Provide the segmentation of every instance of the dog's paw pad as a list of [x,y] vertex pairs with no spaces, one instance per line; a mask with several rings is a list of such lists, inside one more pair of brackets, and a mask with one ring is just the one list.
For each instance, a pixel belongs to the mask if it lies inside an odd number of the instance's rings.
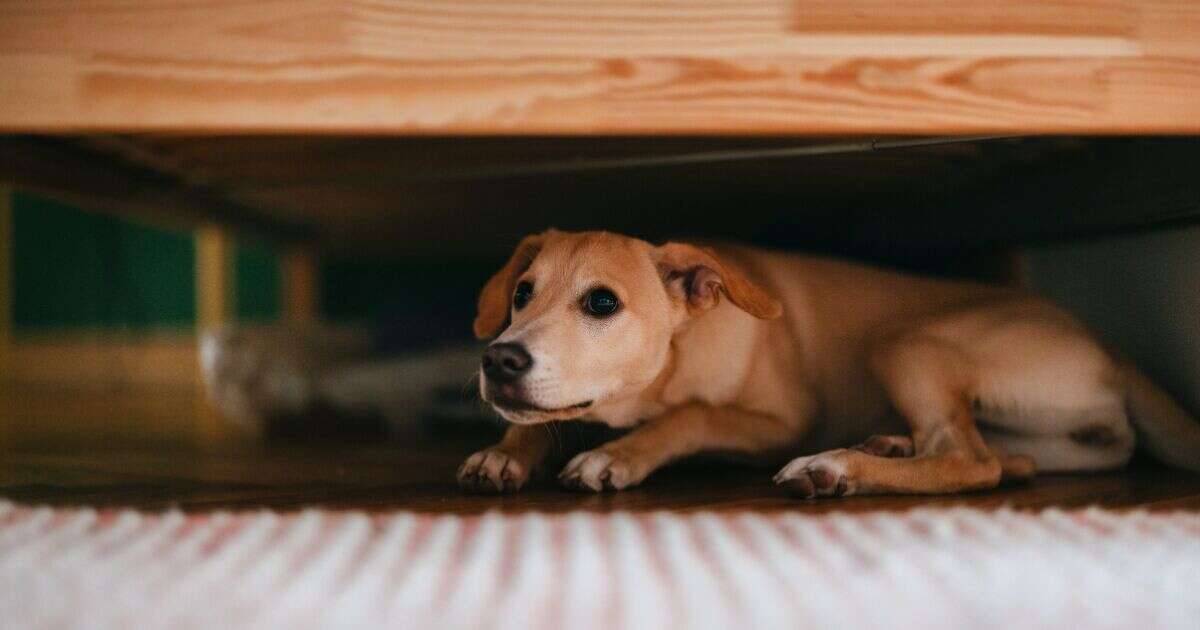
[[874,435],[852,449],[877,457],[896,458],[912,457],[915,451],[914,443],[911,437],[896,435]]
[[817,496],[817,491],[812,479],[809,475],[805,474],[780,479],[776,478],[776,484],[782,488],[790,495],[803,498],[812,498]]
[[801,457],[794,460],[781,469],[774,479],[775,483],[791,494],[802,498],[837,497],[853,494],[853,488],[850,477],[846,472],[844,463],[838,460],[838,450],[820,455]]
[[487,493],[502,493],[515,492],[521,488],[529,478],[530,470],[528,466],[516,458],[496,448],[490,448],[472,454],[462,465],[457,472],[457,479],[461,488],[470,492]]
[[599,492],[607,489],[618,490],[635,485],[644,479],[646,472],[641,470],[630,457],[601,448],[580,453],[567,464],[559,475],[560,483],[569,488]]

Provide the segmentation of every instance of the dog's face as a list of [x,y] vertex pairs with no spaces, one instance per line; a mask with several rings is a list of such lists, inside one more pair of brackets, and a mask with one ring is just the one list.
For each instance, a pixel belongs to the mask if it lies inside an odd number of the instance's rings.
[[578,418],[606,402],[638,394],[655,381],[667,364],[672,335],[695,312],[715,306],[723,294],[756,317],[777,317],[780,305],[736,271],[726,267],[705,249],[675,243],[655,247],[645,241],[603,232],[567,233],[552,230],[522,240],[507,265],[488,282],[481,293],[475,331],[480,338],[496,337],[483,356],[480,371],[480,393],[507,421],[524,424]]

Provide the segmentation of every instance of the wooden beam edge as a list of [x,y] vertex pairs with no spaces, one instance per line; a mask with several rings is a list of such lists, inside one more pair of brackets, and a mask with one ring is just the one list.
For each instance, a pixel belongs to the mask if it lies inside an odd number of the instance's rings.
[[94,210],[135,217],[148,223],[193,226],[206,223],[215,223],[277,243],[307,242],[315,235],[308,227],[274,219],[254,208],[228,199],[218,190],[191,184],[173,173],[155,170],[143,164],[132,164],[122,156],[85,147],[72,139],[29,136],[0,137],[0,181],[10,182],[13,187],[37,192]]

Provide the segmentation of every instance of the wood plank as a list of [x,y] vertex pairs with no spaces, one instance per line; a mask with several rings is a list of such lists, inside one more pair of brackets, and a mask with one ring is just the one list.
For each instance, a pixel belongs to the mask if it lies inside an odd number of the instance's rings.
[[548,479],[538,480],[519,494],[502,497],[464,494],[454,483],[455,468],[477,443],[425,439],[382,446],[361,444],[273,445],[269,448],[236,448],[216,453],[120,448],[98,453],[80,447],[21,449],[0,458],[0,496],[24,503],[129,507],[156,510],[176,507],[188,511],[220,509],[299,509],[312,506],[346,509],[383,510],[401,509],[436,513],[611,511],[734,511],[807,513],[897,511],[926,507],[1016,508],[1021,509],[1108,507],[1113,509],[1200,510],[1200,475],[1144,463],[1128,471],[1090,475],[1043,475],[1030,484],[952,496],[891,496],[797,501],[771,484],[771,470],[722,465],[684,464],[656,473],[642,487],[594,495],[561,489]]
[[98,0],[52,3],[11,0],[0,3],[0,130],[13,132],[144,131],[342,131],[380,133],[750,133],[754,134],[1032,132],[1200,132],[1200,4],[1178,0],[944,1],[679,0],[649,4],[629,0],[400,2],[333,0],[230,2],[216,0],[115,2]]
[[122,156],[96,150],[68,140],[25,136],[0,136],[0,178],[18,188],[40,192],[87,208],[117,213],[160,224],[195,223],[202,220],[218,222],[277,241],[302,239],[306,234],[304,229],[284,219],[264,220],[260,210],[228,200],[215,191],[171,173],[130,162]]
[[1066,137],[1009,138],[971,141],[964,137],[817,138],[566,136],[410,137],[281,135],[136,135],[113,140],[88,137],[89,146],[114,148],[142,164],[180,174],[175,178],[254,211],[259,218],[312,227],[321,245],[362,255],[364,249],[391,257],[462,256],[488,260],[503,255],[511,236],[552,225],[564,228],[600,227],[633,232],[655,238],[687,233],[753,238],[755,228],[783,215],[811,215],[849,205],[883,207],[919,194],[949,195],[1016,166],[1039,160],[1052,162],[1086,147],[1086,142]]
[[[1129,471],[1089,475],[1042,475],[1031,484],[947,497],[868,497],[811,501],[790,499],[770,482],[773,469],[689,461],[654,474],[644,486],[627,491],[597,495],[564,490],[555,485],[552,474],[539,479],[519,495],[505,497],[466,495],[455,486],[455,470],[468,454],[495,440],[498,427],[461,425],[453,431],[430,419],[414,418],[413,426],[391,438],[354,442],[326,438],[295,442],[228,442],[220,450],[196,449],[191,437],[198,418],[190,396],[141,386],[94,394],[59,388],[23,388],[17,397],[0,395],[0,416],[13,419],[16,439],[0,452],[0,498],[38,504],[123,506],[150,509],[295,509],[312,505],[369,510],[400,509],[445,513],[518,512],[697,510],[824,513],[832,511],[905,510],[917,507],[954,506],[1031,509],[1050,507],[1079,508],[1096,505],[1120,509],[1200,509],[1200,475],[1164,468],[1150,461],[1136,461]],[[604,439],[600,432],[562,426],[563,442],[587,449]],[[328,415],[311,420],[344,427],[345,418]]]

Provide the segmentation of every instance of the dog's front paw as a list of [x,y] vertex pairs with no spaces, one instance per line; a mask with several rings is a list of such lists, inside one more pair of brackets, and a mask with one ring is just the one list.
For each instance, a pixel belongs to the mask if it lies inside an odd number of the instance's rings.
[[803,498],[830,497],[847,496],[855,493],[856,485],[848,470],[846,449],[838,449],[810,456],[796,458],[783,467],[774,478],[775,483],[794,495]]
[[501,493],[516,492],[528,481],[532,467],[514,456],[498,448],[492,447],[472,454],[462,465],[457,472],[457,477],[460,487],[467,491],[485,493]]
[[650,470],[631,455],[618,450],[601,447],[597,449],[580,453],[569,462],[559,475],[560,482],[566,487],[597,492],[607,489],[619,490],[636,485],[645,479]]

